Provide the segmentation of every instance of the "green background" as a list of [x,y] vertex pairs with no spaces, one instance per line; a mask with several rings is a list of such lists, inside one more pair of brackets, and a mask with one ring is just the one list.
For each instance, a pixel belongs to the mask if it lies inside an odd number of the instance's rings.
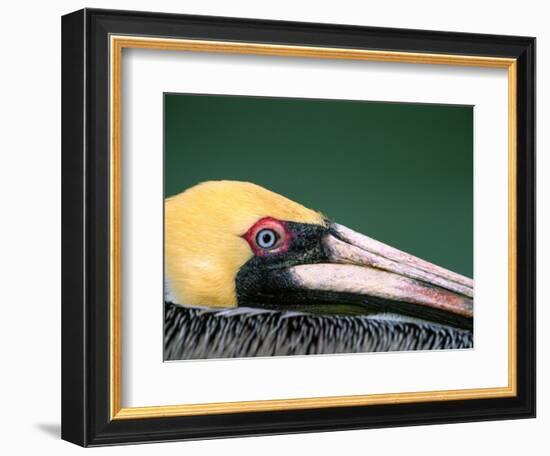
[[228,96],[177,94],[165,94],[165,196],[171,196],[205,180],[229,179],[253,182],[319,211],[330,219],[425,259],[471,277],[473,272],[473,107],[464,106]]

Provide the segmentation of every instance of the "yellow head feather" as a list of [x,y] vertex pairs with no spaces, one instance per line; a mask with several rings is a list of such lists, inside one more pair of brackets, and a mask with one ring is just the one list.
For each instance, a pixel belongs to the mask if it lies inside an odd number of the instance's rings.
[[237,303],[235,280],[238,270],[254,255],[247,242],[242,236],[258,220],[265,217],[271,217],[281,220],[301,223],[324,224],[324,219],[322,215],[280,195],[248,182],[226,181],[208,181],[195,186],[176,196],[165,199],[165,265],[169,297],[179,303],[194,306],[225,307],[235,307]]

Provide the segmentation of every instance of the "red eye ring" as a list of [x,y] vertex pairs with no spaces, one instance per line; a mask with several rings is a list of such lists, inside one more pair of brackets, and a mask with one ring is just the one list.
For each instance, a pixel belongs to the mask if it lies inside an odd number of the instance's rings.
[[267,255],[286,252],[289,248],[292,237],[286,223],[271,217],[264,217],[256,222],[247,232],[243,237],[245,238],[256,256],[265,256]]

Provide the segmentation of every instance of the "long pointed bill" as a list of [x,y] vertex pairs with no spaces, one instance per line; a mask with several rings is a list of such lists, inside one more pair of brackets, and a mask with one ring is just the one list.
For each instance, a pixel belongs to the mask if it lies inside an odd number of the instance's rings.
[[471,328],[473,313],[473,280],[430,263],[403,252],[337,224],[331,224],[330,233],[322,240],[328,263],[296,265],[288,269],[294,285],[304,290],[356,298],[383,311],[401,313]]

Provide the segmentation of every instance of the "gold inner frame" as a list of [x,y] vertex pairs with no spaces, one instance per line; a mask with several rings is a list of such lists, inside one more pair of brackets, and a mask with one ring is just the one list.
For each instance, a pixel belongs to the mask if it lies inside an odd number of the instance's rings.
[[[516,239],[517,235],[516,214],[517,144],[516,137],[517,115],[517,59],[476,56],[451,55],[300,46],[160,38],[111,35],[110,41],[110,250],[110,419],[125,419],[167,417],[229,413],[321,408],[420,402],[509,397],[517,395],[517,338],[516,331],[517,301],[516,276],[517,264]],[[504,387],[342,396],[175,405],[167,406],[130,407],[123,408],[121,402],[122,375],[121,350],[122,305],[121,294],[122,267],[121,244],[122,223],[121,192],[121,139],[122,51],[129,48],[279,56],[309,58],[355,60],[497,68],[507,69],[508,75],[508,269],[509,280],[508,301],[508,385]]]

